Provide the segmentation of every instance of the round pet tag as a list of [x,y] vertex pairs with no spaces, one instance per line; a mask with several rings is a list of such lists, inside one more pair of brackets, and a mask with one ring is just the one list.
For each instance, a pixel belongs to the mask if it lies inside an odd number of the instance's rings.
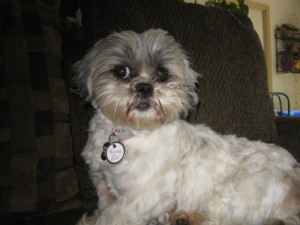
[[123,145],[121,143],[117,142],[114,142],[107,148],[106,153],[106,158],[108,161],[109,162],[114,164],[120,162],[123,158],[125,154],[125,149]]

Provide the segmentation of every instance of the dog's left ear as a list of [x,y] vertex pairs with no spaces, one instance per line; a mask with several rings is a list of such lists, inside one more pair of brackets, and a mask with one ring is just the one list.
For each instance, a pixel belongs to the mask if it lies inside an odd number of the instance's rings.
[[186,68],[185,71],[185,75],[186,83],[188,84],[187,86],[190,99],[190,103],[193,109],[194,108],[195,108],[198,103],[199,98],[198,97],[197,91],[198,83],[198,79],[202,77],[202,75],[201,75],[191,68],[191,66],[188,60],[186,59],[184,63],[185,63]]

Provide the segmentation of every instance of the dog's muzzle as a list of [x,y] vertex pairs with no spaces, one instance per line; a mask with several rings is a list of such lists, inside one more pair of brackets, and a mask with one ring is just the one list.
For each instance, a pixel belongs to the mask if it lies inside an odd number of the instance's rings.
[[154,96],[153,95],[153,89],[154,91],[152,84],[144,82],[140,83],[139,83],[135,86],[135,90],[138,96],[141,100],[139,103],[138,105],[137,103],[136,109],[140,111],[147,111],[151,106],[151,104],[149,102],[150,97]]

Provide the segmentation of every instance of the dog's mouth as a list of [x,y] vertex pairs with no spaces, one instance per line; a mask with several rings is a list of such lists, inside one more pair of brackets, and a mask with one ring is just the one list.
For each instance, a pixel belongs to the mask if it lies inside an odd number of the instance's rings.
[[136,109],[139,111],[143,112],[148,110],[149,108],[150,110],[151,104],[148,102],[142,102],[138,104],[135,106],[135,110]]

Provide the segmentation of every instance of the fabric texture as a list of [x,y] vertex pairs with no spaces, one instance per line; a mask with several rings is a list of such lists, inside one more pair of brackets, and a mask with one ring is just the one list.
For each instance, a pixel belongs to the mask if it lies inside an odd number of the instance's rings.
[[37,217],[33,219],[31,218],[26,218],[20,222],[21,221],[18,221],[10,225],[75,225],[78,221],[84,212],[82,208],[77,208],[70,210],[56,213],[48,215]]
[[1,109],[0,124],[0,144],[1,148],[0,161],[0,223],[6,223],[25,217],[29,218],[39,215],[80,207],[78,183],[74,165],[74,156],[72,146],[72,140],[70,132],[70,114],[69,107],[62,70],[62,61],[60,28],[58,10],[60,1],[26,0],[14,1],[10,0],[7,6],[10,14],[4,27],[2,25],[1,52],[0,104]]
[[[188,4],[174,0],[100,0],[81,0],[80,4],[83,25],[80,29],[73,26],[64,29],[66,33],[64,40],[65,46],[64,52],[67,81],[68,85],[72,77],[68,67],[81,57],[92,47],[95,42],[111,33],[126,30],[133,30],[137,32],[142,32],[151,28],[159,28],[169,31],[188,53],[194,67],[203,77],[199,82],[198,92],[200,101],[199,105],[191,114],[188,119],[191,123],[203,123],[223,134],[234,134],[254,140],[261,140],[267,142],[275,142],[277,136],[271,100],[269,99],[266,82],[266,69],[262,46],[249,18],[245,14],[215,8],[192,4]],[[74,136],[77,143],[74,148],[82,201],[84,208],[89,209],[96,207],[95,194],[92,186],[89,180],[86,167],[83,162],[80,154],[85,143],[86,137],[87,121],[75,122],[72,127]],[[70,104],[73,119],[86,117],[83,115],[92,114],[92,109],[87,109],[83,100],[79,102],[78,96],[70,94]]]
[[278,144],[283,147],[287,149],[297,160],[299,163],[300,159],[300,118],[298,117],[276,117],[276,124],[278,132]]

